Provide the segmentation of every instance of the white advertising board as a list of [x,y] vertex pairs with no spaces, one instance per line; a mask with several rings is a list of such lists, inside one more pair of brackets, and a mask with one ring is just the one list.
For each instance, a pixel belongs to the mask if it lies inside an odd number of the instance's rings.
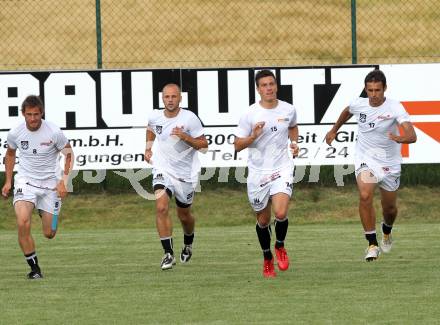
[[[255,72],[262,68],[242,69],[85,71],[0,73],[0,171],[4,171],[4,158],[7,145],[7,131],[24,120],[20,113],[20,104],[28,94],[42,95],[46,110],[45,118],[63,128],[73,147],[76,156],[74,169],[81,170],[114,169],[126,169],[150,167],[143,159],[145,144],[145,127],[151,110],[161,108],[161,89],[167,82],[175,82],[181,85],[183,93],[182,107],[190,109],[198,115],[204,125],[209,145],[209,152],[200,155],[202,167],[233,167],[246,166],[246,151],[235,153],[233,148],[234,130],[240,117],[258,97],[253,80]],[[327,146],[323,140],[326,133],[349,102],[363,93],[363,81],[366,74],[376,66],[346,66],[271,68],[276,74],[279,81],[279,98],[294,104],[298,112],[300,156],[295,160],[297,165],[337,165],[353,163],[353,150],[356,139],[356,125],[353,120],[342,127],[332,147]],[[418,141],[414,144],[402,146],[403,163],[440,163],[440,64],[418,64],[414,65],[379,65],[387,77],[388,88],[385,96],[400,100],[410,114],[418,135]]]

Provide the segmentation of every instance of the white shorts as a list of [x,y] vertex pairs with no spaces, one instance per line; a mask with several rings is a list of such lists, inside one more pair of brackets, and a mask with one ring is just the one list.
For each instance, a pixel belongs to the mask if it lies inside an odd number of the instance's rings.
[[380,188],[384,189],[386,191],[394,192],[399,188],[400,184],[401,166],[397,165],[387,167],[379,166],[379,164],[372,162],[368,163],[364,162],[355,162],[355,174],[357,178],[361,171],[370,171],[374,176],[362,180],[366,183],[370,182],[378,184]]
[[197,183],[187,182],[173,177],[159,170],[153,168],[152,172],[153,176],[153,189],[165,188],[167,192],[170,197],[174,195],[178,206],[183,208],[188,207],[192,204]]
[[56,179],[46,180],[38,180],[26,177],[22,177],[17,174],[14,180],[14,195],[13,204],[19,201],[25,201],[33,203],[36,209],[47,212],[58,216],[61,208],[61,200],[58,196],[56,189],[57,181]]
[[289,167],[275,172],[265,173],[250,171],[247,180],[247,188],[249,201],[254,211],[258,212],[262,210],[266,207],[271,196],[278,193],[286,193],[290,198],[293,190],[293,175],[294,169],[289,166]]

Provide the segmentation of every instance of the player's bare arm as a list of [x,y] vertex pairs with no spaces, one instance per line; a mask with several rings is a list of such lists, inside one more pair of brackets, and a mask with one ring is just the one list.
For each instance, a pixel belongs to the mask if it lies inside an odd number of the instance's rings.
[[294,157],[298,156],[299,152],[299,147],[297,143],[299,134],[298,127],[297,125],[293,127],[289,127],[288,131],[289,135],[290,142],[290,149],[293,156]]
[[330,131],[326,134],[325,139],[327,144],[331,146],[332,141],[336,138],[337,132],[343,124],[344,124],[354,115],[349,112],[349,107],[346,107],[341,113],[338,119]]
[[57,183],[57,190],[58,196],[62,199],[66,198],[68,194],[68,193],[66,185],[68,182],[69,177],[71,170],[72,172],[74,161],[74,156],[73,151],[71,146],[68,142],[66,145],[61,151],[65,158],[64,163],[64,167],[62,175],[62,179]]
[[149,164],[150,162],[153,154],[152,152],[152,148],[154,141],[156,137],[153,131],[151,131],[148,127],[146,134],[146,144],[145,155],[145,159]]
[[252,133],[247,137],[240,138],[238,137],[235,138],[234,145],[235,151],[239,152],[240,151],[248,147],[262,134],[264,125],[265,125],[265,122],[261,121],[256,123],[252,130]]
[[177,127],[173,128],[170,134],[172,136],[176,136],[185,142],[196,150],[199,150],[204,153],[207,151],[202,149],[208,149],[208,143],[204,135],[195,138],[191,137],[188,133],[185,132],[183,127]]
[[408,144],[413,143],[417,141],[417,136],[413,126],[411,122],[402,122],[404,123],[400,124],[402,131],[403,129],[403,134],[397,135],[390,133],[388,135],[389,138],[394,141],[398,143],[403,143]]
[[15,165],[16,157],[16,151],[15,149],[7,148],[7,150],[5,156],[5,182],[3,187],[2,188],[2,197],[7,198],[12,187],[12,182],[13,170]]

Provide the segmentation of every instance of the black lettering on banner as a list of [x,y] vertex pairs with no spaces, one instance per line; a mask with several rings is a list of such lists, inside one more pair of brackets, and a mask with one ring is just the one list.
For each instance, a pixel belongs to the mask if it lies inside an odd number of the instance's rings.
[[[330,152],[324,157],[329,158],[336,158],[336,154],[337,149],[333,147],[329,147],[325,150],[328,152]],[[348,151],[348,147],[342,147],[340,151],[337,154],[338,155],[346,157],[349,156]]]
[[[181,70],[181,88],[182,92],[186,92],[188,97],[188,105],[187,109],[191,111],[198,116],[198,100],[197,77],[197,70],[188,69],[186,70]],[[202,120],[202,126],[205,126]]]
[[333,147],[329,147],[325,150],[328,152],[330,152],[324,157],[329,158],[336,158],[335,154],[336,150],[337,149]]
[[205,137],[208,143],[208,145],[211,145],[213,143],[217,145],[223,145],[226,143],[230,145],[233,145],[235,140],[235,135],[233,134],[225,135],[220,133],[214,136],[210,134],[205,134]]
[[325,84],[318,84],[314,85],[314,122],[318,125],[321,121],[332,101],[339,89],[341,85],[339,84],[331,84],[331,69],[326,67],[325,72]]
[[340,155],[346,157],[349,155],[348,152],[348,147],[344,147],[339,151],[338,155]]
[[225,141],[225,136],[222,134],[218,134],[217,136],[216,134],[215,140],[215,144],[218,145],[223,145]]
[[303,148],[299,148],[299,151],[298,158],[308,158],[308,156],[307,155],[309,150],[307,149],[309,148],[301,147]]
[[208,146],[212,144],[212,135],[210,134],[206,134],[205,137],[208,143]]
[[228,70],[226,69],[220,69],[218,73],[218,83],[219,105],[219,112],[222,113],[226,113],[229,111],[228,94]]
[[161,98],[159,98],[158,94],[161,93],[164,86],[169,83],[173,83],[177,84],[181,87],[180,70],[176,69],[164,69],[160,70],[153,70],[152,74],[153,76],[153,108],[158,109],[161,105]]

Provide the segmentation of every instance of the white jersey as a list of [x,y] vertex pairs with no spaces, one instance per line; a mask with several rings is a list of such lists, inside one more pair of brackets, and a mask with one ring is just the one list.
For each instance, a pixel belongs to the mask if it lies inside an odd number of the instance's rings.
[[288,128],[296,126],[297,122],[297,115],[294,106],[284,101],[278,100],[278,104],[275,108],[269,109],[264,108],[258,103],[251,105],[247,113],[241,117],[235,135],[240,138],[247,137],[251,135],[253,128],[257,122],[265,122],[262,133],[248,148],[248,166],[250,170],[266,173],[267,172],[278,171],[286,167],[293,167],[293,161],[289,154],[288,143],[289,143],[288,132]]
[[370,106],[368,98],[358,98],[350,103],[349,108],[350,113],[354,115],[358,122],[358,135],[355,150],[355,159],[357,163],[361,164],[365,162],[366,164],[371,163],[377,164],[382,167],[401,165],[401,145],[388,138],[388,133],[399,134],[398,125],[410,121],[410,117],[400,102],[392,99],[386,98],[383,104],[377,107]]
[[170,136],[172,129],[176,127],[183,128],[184,132],[188,133],[191,137],[196,138],[204,135],[204,131],[201,122],[195,114],[188,110],[180,109],[178,115],[170,119],[164,115],[164,110],[154,110],[148,119],[148,127],[156,136],[155,142],[153,148],[152,164],[154,168],[171,176],[186,182],[196,182],[200,171],[200,164],[197,151],[185,142],[176,136]]
[[7,138],[8,147],[12,149],[18,149],[19,153],[18,175],[40,180],[55,179],[60,171],[59,160],[59,153],[66,145],[68,141],[59,127],[52,123],[43,120],[39,129],[35,131],[31,131],[26,127],[26,123],[24,122],[9,131]]

